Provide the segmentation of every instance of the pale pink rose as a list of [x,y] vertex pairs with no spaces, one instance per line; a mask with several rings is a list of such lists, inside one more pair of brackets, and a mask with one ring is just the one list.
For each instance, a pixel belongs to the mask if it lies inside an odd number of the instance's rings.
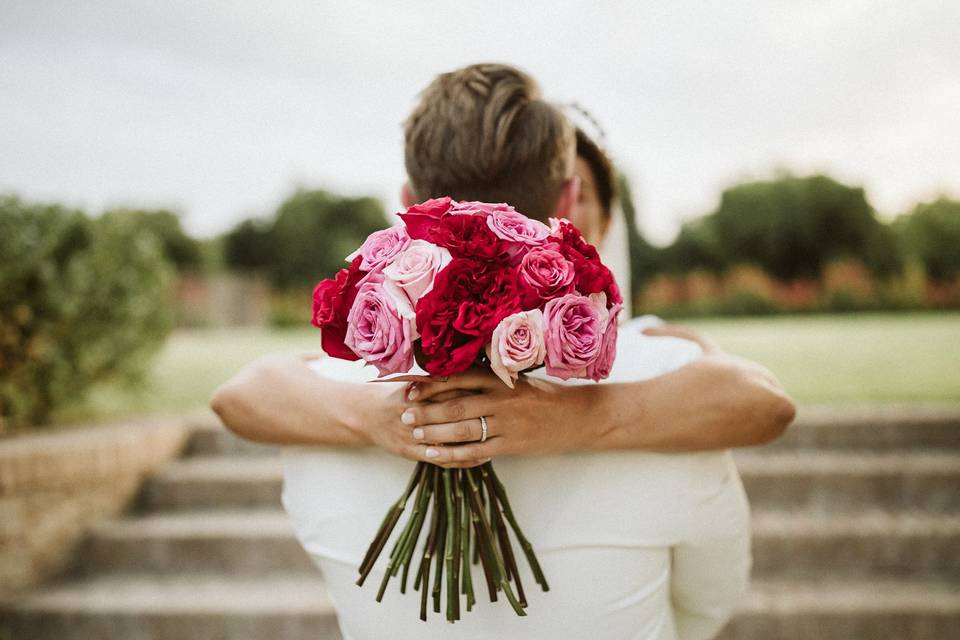
[[450,214],[471,215],[483,215],[488,216],[498,211],[514,211],[510,205],[503,203],[489,203],[474,201],[461,201],[459,202],[454,202],[449,211]]
[[402,291],[391,281],[376,273],[360,285],[357,295],[348,315],[345,344],[365,361],[377,367],[381,376],[409,371],[413,364],[413,344],[417,337],[414,312]]
[[543,332],[543,314],[538,308],[530,311],[515,313],[503,319],[493,331],[491,342],[487,347],[487,353],[493,372],[512,389],[519,373],[532,367],[542,364],[546,353]]
[[574,265],[560,253],[548,247],[533,248],[524,255],[519,266],[519,276],[521,281],[533,289],[541,299],[548,300],[574,291],[574,282],[576,275]]
[[411,241],[404,224],[399,224],[370,234],[358,250],[347,256],[347,261],[351,261],[358,255],[362,256],[361,269],[365,271],[376,271],[390,263],[396,256],[408,246]]
[[531,246],[541,246],[550,234],[550,229],[542,223],[532,219],[512,209],[512,208],[492,211],[487,219],[487,226],[501,239]]
[[611,373],[616,355],[616,349],[618,330],[618,315],[623,305],[617,303],[609,311],[607,326],[603,334],[602,345],[597,359],[587,367],[586,376],[595,381],[606,379]]
[[544,308],[544,336],[546,348],[545,364],[547,373],[565,380],[571,378],[586,378],[588,367],[597,359],[603,346],[603,338],[609,315],[605,307],[605,296],[601,294],[589,297],[576,294],[568,294],[547,302]]
[[447,265],[452,258],[448,250],[423,240],[412,240],[406,248],[383,270],[383,274],[395,283],[402,290],[413,307],[420,298],[431,290],[437,273]]

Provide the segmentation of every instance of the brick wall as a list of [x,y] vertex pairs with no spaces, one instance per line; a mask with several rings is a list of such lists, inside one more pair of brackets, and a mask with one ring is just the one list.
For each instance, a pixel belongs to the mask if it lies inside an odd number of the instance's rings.
[[0,441],[0,596],[8,595],[57,574],[65,569],[75,548],[94,522],[120,513],[130,504],[145,476],[178,454],[186,443],[190,430],[185,419],[156,419],[23,435]]

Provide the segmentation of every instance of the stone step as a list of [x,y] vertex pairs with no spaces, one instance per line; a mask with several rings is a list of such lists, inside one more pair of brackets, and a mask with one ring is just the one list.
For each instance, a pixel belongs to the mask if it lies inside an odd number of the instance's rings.
[[96,578],[49,586],[17,600],[15,604],[0,605],[0,637],[22,640],[262,640],[339,640],[341,636],[337,627],[335,614],[319,575],[271,575],[252,578],[186,574],[178,576],[135,576]]
[[[753,521],[754,576],[804,578],[818,576],[861,578],[868,575],[885,576],[942,577],[960,582],[960,517],[934,514],[888,514],[873,511],[849,515],[829,515],[756,511]],[[183,574],[189,572],[255,575],[277,572],[312,572],[313,566],[298,544],[283,511],[245,511],[175,512],[110,522],[97,528],[88,542],[79,571],[87,575],[111,573],[132,573]]]
[[776,450],[806,448],[829,449],[859,449],[883,451],[937,449],[960,450],[960,406],[954,405],[910,406],[883,405],[864,407],[800,406],[795,423],[789,427],[783,436],[762,448]]
[[254,507],[279,508],[282,483],[282,461],[278,455],[270,456],[220,456],[187,458],[170,464],[146,481],[140,496],[140,507],[147,510],[180,510],[218,508],[228,509]]
[[251,456],[275,454],[279,449],[275,446],[260,444],[244,440],[236,436],[222,425],[215,417],[196,420],[195,427],[185,454],[192,456],[237,455]]
[[753,534],[754,577],[783,579],[796,578],[862,579],[872,575],[907,578],[936,578],[960,584],[960,515],[949,515],[922,513],[888,513],[877,511],[828,515],[798,512],[755,511],[752,518]]
[[[771,451],[736,451],[737,463],[752,504],[758,508],[781,509],[806,509],[822,512],[840,512],[851,509],[923,510],[960,513],[960,453],[919,453]],[[170,464],[147,482],[141,496],[141,507],[146,510],[184,510],[214,508],[279,508],[282,482],[282,465],[279,457],[224,456],[187,459]]]
[[85,575],[125,573],[185,574],[191,572],[239,575],[261,575],[279,572],[313,572],[313,565],[295,538],[285,513],[277,510],[240,510],[236,511],[201,511],[161,514],[105,522],[94,529],[79,556],[78,572]]
[[924,581],[872,580],[860,582],[810,581],[755,581],[744,607],[718,636],[717,640],[942,640],[956,637],[960,624],[960,585]]
[[807,509],[819,512],[840,512],[853,509],[920,510],[948,512],[960,512],[960,452],[924,452],[904,453],[882,452],[767,451],[735,451],[735,459],[752,505],[756,508],[785,509]]

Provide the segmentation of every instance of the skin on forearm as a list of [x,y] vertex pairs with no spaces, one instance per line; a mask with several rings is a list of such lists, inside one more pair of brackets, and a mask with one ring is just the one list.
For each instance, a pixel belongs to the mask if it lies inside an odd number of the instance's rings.
[[366,419],[360,412],[371,403],[371,394],[381,391],[368,385],[339,382],[318,376],[307,365],[303,357],[282,355],[263,358],[248,365],[216,391],[211,398],[211,408],[218,414],[225,426],[242,438],[258,442],[287,445],[324,445],[354,447],[371,446],[373,442],[362,428]]
[[795,407],[783,391],[773,374],[758,364],[715,351],[675,371],[643,382],[599,385],[578,388],[588,396],[584,404],[593,418],[585,425],[590,435],[585,447],[595,449],[641,449],[667,452],[705,450],[756,445],[771,441],[783,433],[795,416]]

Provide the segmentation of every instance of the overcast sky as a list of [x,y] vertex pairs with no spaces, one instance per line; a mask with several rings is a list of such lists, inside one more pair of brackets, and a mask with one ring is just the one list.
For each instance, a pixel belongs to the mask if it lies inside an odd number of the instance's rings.
[[884,218],[942,191],[960,197],[960,3],[955,0],[844,0],[688,2],[442,2],[267,2],[247,0],[173,2],[0,0],[0,191],[13,191],[32,199],[53,199],[95,210],[118,204],[175,207],[192,233],[211,236],[247,216],[267,214],[297,185],[379,196],[393,209],[403,177],[401,124],[417,94],[436,73],[477,61],[504,61],[532,72],[550,99],[581,102],[603,123],[614,158],[634,181],[643,228],[655,242],[669,241],[682,221],[710,211],[722,188],[738,178],[770,176],[778,166],[805,172],[824,170],[864,187]]

